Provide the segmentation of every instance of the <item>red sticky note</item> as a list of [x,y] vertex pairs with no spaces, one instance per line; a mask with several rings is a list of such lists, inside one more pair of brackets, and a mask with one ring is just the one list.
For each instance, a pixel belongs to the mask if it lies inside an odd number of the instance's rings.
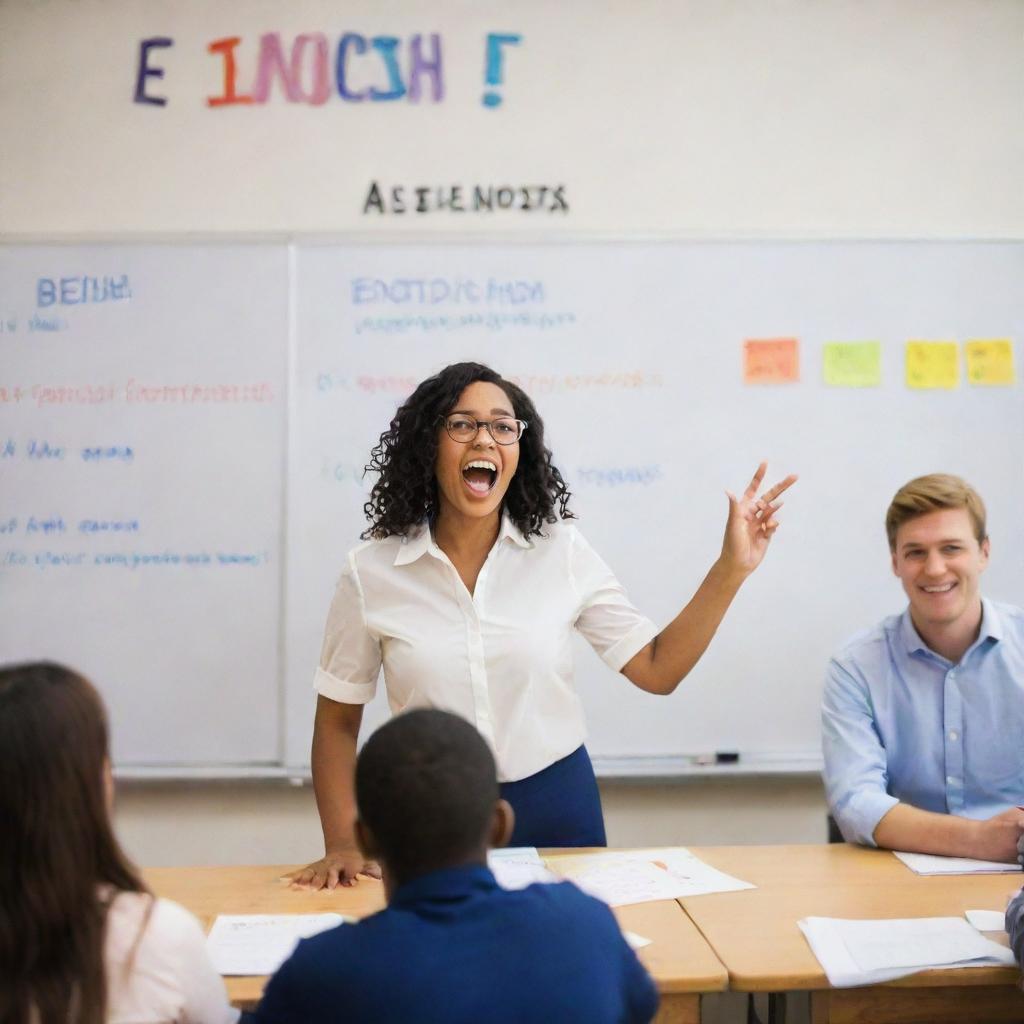
[[752,339],[744,342],[743,370],[743,382],[749,385],[790,383],[799,381],[799,347],[798,340],[794,338],[775,338],[773,339]]

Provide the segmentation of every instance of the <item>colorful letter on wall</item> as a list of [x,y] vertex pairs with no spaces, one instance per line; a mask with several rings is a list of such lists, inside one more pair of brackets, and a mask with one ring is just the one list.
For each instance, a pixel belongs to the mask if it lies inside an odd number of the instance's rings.
[[151,105],[164,106],[167,102],[166,97],[157,97],[148,95],[145,90],[147,78],[155,78],[162,79],[164,75],[164,68],[150,67],[149,62],[150,51],[154,49],[165,48],[173,46],[173,40],[166,37],[155,37],[141,40],[134,98],[134,102]]

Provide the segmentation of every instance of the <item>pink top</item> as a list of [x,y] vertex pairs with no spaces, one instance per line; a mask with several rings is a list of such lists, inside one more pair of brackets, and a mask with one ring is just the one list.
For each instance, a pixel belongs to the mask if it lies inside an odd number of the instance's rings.
[[228,1002],[223,982],[207,955],[205,936],[196,918],[178,904],[141,893],[119,893],[108,910],[105,950],[108,990],[108,1024],[234,1024],[240,1015]]

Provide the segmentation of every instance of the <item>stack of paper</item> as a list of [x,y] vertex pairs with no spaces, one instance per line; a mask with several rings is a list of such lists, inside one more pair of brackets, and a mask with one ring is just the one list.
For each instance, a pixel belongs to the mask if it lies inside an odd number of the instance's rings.
[[880,983],[928,969],[947,969],[975,966],[1015,966],[1014,956],[1009,949],[985,937],[962,918],[933,918],[878,920],[850,920],[814,917],[797,922],[833,987],[847,987]]
[[540,857],[535,847],[513,848],[491,849],[488,854],[488,865],[502,889],[519,890],[537,882],[550,883],[560,880],[549,871]]
[[291,954],[300,940],[354,919],[334,913],[315,914],[255,915],[218,915],[207,937],[207,950],[216,969],[221,975],[249,975],[258,976],[272,974]]
[[1020,865],[1001,862],[894,851],[895,856],[915,872],[922,875],[1005,873],[1020,873],[1021,869]]
[[754,886],[718,871],[703,862],[682,847],[592,854],[559,855],[548,859],[548,866],[559,875],[576,883],[582,889],[612,906],[616,906],[754,888]]

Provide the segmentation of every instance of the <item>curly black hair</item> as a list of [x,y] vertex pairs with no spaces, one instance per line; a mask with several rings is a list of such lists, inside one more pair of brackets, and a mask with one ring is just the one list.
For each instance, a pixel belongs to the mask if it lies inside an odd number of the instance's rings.
[[523,536],[542,535],[542,524],[575,517],[567,508],[571,494],[559,470],[552,463],[551,451],[544,446],[544,424],[532,402],[522,389],[481,363],[465,362],[450,365],[421,383],[399,409],[373,449],[365,471],[380,474],[363,509],[371,525],[361,534],[364,539],[382,539],[393,535],[406,536],[425,521],[434,522],[439,506],[435,467],[440,419],[448,414],[465,388],[478,381],[497,385],[510,397],[515,415],[530,425],[521,437],[519,463],[505,496],[504,509]]

